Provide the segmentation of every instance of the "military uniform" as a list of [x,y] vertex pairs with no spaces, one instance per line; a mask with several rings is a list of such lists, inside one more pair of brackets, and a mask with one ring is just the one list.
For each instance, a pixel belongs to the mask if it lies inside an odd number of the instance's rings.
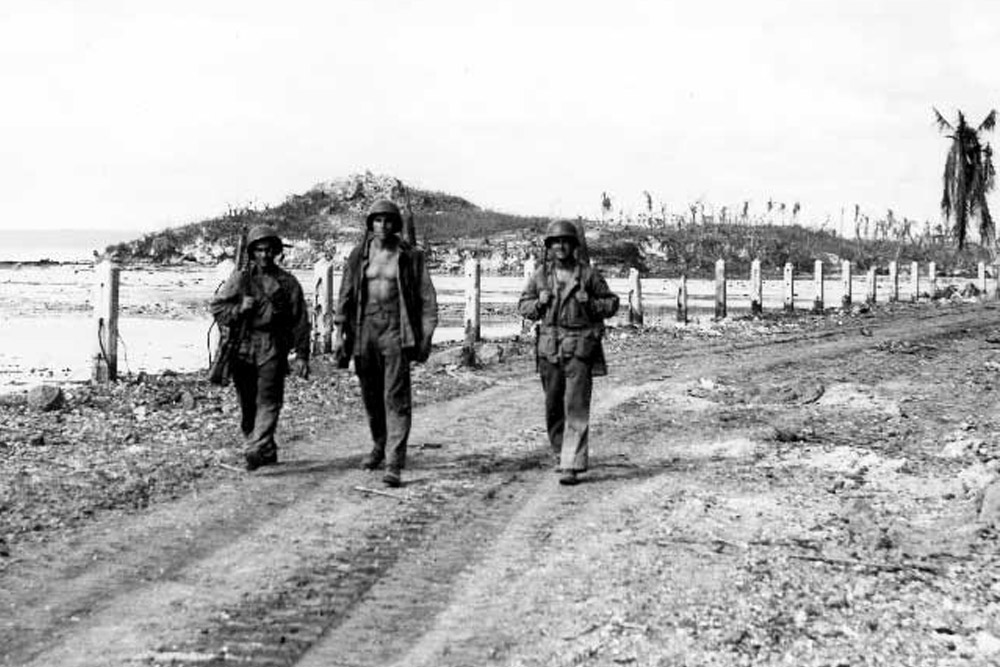
[[567,221],[556,221],[549,226],[545,239],[547,247],[557,239],[571,239],[574,249],[572,260],[559,264],[554,261],[545,261],[529,279],[520,297],[518,308],[523,317],[538,322],[536,363],[544,391],[546,423],[549,441],[564,483],[575,483],[577,474],[589,468],[589,427],[592,379],[607,372],[602,340],[604,328],[603,320],[614,315],[619,305],[619,300],[596,269],[576,258],[579,243],[575,225]]
[[[403,224],[398,207],[387,199],[373,203],[366,219],[367,232],[364,240],[353,249],[345,263],[334,321],[337,325],[340,341],[347,353],[353,355],[355,371],[359,379],[373,443],[372,449],[365,461],[365,468],[374,469],[385,463],[385,482],[391,486],[398,486],[405,463],[412,418],[410,361],[425,361],[430,352],[433,333],[437,325],[436,293],[429,274],[423,252],[397,236]],[[390,292],[392,298],[379,302],[369,299],[368,279],[372,245],[372,219],[379,214],[395,220],[394,238],[391,242],[395,265],[392,269],[395,279]]]
[[[219,326],[237,325],[233,329],[240,335],[237,351],[232,363],[232,377],[241,409],[240,427],[246,441],[245,455],[249,469],[277,462],[275,434],[284,396],[285,378],[289,371],[288,356],[293,351],[298,361],[308,361],[310,350],[310,320],[301,285],[291,273],[275,265],[263,267],[252,264],[246,270],[233,272],[209,306]],[[271,227],[255,227],[248,236],[248,252],[259,242],[281,242]],[[244,297],[252,297],[253,305],[248,311],[241,308]]]

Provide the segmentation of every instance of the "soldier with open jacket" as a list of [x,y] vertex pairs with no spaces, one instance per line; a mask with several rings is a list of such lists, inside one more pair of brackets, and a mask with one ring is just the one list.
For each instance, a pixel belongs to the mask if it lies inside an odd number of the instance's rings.
[[587,470],[589,463],[588,442],[592,379],[607,373],[602,341],[605,319],[614,315],[619,305],[619,300],[598,271],[579,257],[580,241],[576,224],[559,219],[548,226],[545,237],[546,259],[529,279],[520,297],[518,308],[523,317],[538,322],[536,363],[545,396],[546,424],[550,446],[557,460],[560,483],[570,485],[577,483],[579,474]]
[[389,199],[374,202],[367,214],[365,238],[351,252],[345,264],[334,322],[338,327],[334,340],[335,351],[343,357],[353,355],[355,371],[359,379],[373,444],[363,463],[365,469],[374,470],[385,464],[384,483],[391,487],[400,487],[411,424],[411,401],[410,362],[424,362],[430,354],[433,334],[437,324],[436,293],[427,268],[424,253],[401,237],[403,222],[399,207]]
[[[275,434],[284,396],[285,377],[293,369],[298,377],[308,378],[311,328],[307,306],[300,283],[292,274],[276,265],[275,260],[282,252],[283,244],[276,230],[271,226],[259,225],[251,229],[247,237],[248,267],[231,275],[210,304],[211,312],[220,326],[228,326],[239,337],[231,364],[232,377],[241,409],[241,430],[246,440],[245,457],[248,470],[276,463],[278,459]],[[289,357],[294,351],[294,369],[289,368]]]

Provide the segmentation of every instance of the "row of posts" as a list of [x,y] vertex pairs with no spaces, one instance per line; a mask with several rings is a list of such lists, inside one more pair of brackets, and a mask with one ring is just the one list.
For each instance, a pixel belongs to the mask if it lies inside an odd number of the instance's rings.
[[[117,357],[120,267],[106,261],[95,266],[94,300],[97,343],[93,358],[93,379],[100,382],[117,380]],[[314,353],[329,353],[332,349],[333,317],[336,298],[334,264],[323,259],[314,266],[313,313]],[[480,339],[481,267],[479,260],[471,259],[465,263],[465,281],[464,342],[467,348]],[[630,324],[643,325],[642,285],[638,270],[631,268],[628,279],[627,320]],[[715,318],[726,318],[727,282],[725,261],[720,259],[715,265]],[[753,260],[750,273],[750,304],[753,315],[763,313],[763,283],[760,260]],[[825,308],[823,262],[816,260],[813,277],[813,310],[819,312]],[[787,313],[794,310],[795,283],[793,265],[785,264],[783,276],[783,308]],[[843,261],[841,273],[842,291],[842,307],[850,307],[852,303],[852,267],[850,261]],[[688,293],[686,277],[681,276],[677,292],[677,322],[688,322]],[[897,263],[889,262],[889,302],[899,301],[899,277]],[[870,268],[867,273],[865,301],[871,305],[876,301],[876,268]],[[912,261],[910,275],[911,300],[917,300],[920,293],[920,279],[918,263]],[[978,268],[977,285],[981,293],[987,293],[986,264],[980,261]],[[936,287],[936,264],[930,261],[927,276],[932,293]],[[523,266],[526,280],[535,273],[535,261],[529,258]]]

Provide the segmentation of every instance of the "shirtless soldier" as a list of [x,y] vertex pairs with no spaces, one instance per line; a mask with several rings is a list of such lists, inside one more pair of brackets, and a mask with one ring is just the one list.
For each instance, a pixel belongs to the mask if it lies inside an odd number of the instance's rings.
[[356,374],[359,379],[373,444],[363,463],[365,470],[376,470],[385,464],[384,483],[391,487],[400,487],[411,423],[411,402],[410,361],[425,362],[430,353],[433,333],[437,323],[436,293],[427,269],[423,252],[401,239],[402,219],[399,207],[389,200],[378,200],[371,206],[366,219],[366,234],[361,243],[353,249],[345,264],[334,322],[338,326],[334,341],[335,352],[353,355]]

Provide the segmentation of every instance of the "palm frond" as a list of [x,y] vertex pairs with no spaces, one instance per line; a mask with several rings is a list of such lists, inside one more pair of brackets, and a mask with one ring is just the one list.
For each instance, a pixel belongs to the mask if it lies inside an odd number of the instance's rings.
[[942,115],[936,108],[932,107],[932,109],[935,115],[935,123],[940,131],[950,130],[954,131],[954,128]]
[[977,131],[992,131],[995,127],[997,111],[993,108],[979,126]]

